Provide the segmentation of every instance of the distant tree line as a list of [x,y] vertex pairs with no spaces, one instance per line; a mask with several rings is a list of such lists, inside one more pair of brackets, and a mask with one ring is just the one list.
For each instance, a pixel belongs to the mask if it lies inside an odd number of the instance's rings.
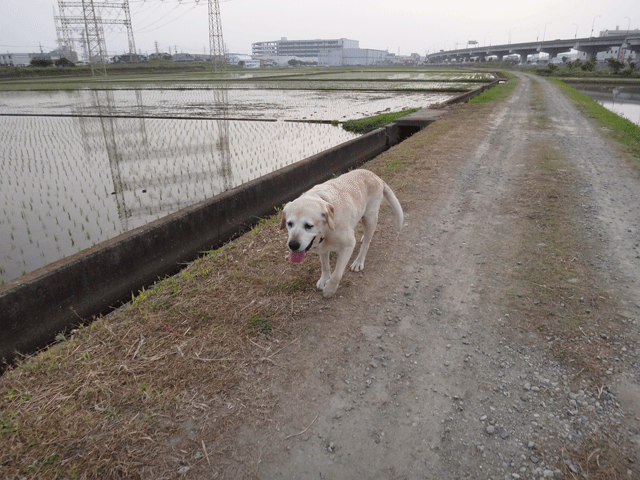
[[[563,61],[567,68],[563,72],[557,64],[548,64],[546,68],[540,68],[535,71],[542,75],[575,75],[576,71],[581,70],[586,73],[591,72],[597,74],[595,61],[583,61],[579,59],[572,61],[567,61],[563,57]],[[626,76],[626,77],[637,76],[637,64],[631,60],[627,63],[613,58],[609,58],[606,63],[609,70],[613,75]]]
[[52,66],[63,67],[76,67],[75,63],[71,61],[66,58],[62,57],[54,61],[50,59],[42,58],[35,58],[31,60],[30,65],[34,67],[48,67]]

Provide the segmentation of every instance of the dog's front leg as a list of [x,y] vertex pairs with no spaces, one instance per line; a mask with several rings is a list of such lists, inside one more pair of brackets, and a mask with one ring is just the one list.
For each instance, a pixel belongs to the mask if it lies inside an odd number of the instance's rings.
[[330,251],[326,251],[319,254],[321,267],[321,276],[316,285],[317,289],[323,290],[331,275],[330,258]]
[[349,246],[339,250],[335,268],[329,279],[324,287],[323,292],[324,297],[328,298],[334,295],[338,287],[347,265],[355,246],[355,237],[353,243]]

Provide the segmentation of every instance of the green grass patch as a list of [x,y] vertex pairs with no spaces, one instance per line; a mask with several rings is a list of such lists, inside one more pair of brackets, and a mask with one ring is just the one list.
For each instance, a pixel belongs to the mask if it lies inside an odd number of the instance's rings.
[[18,431],[18,427],[14,420],[7,415],[3,411],[0,415],[0,435],[5,435],[16,432]]
[[518,83],[518,80],[516,76],[508,72],[504,72],[508,79],[507,81],[487,90],[486,90],[467,102],[470,104],[484,103],[504,100],[510,96]]
[[531,108],[534,113],[533,118],[536,126],[541,129],[548,128],[551,124],[551,120],[545,113],[545,104],[541,85],[537,82],[532,82],[532,89],[533,95],[530,104]]
[[350,120],[343,123],[343,129],[353,133],[360,134],[368,133],[376,129],[393,122],[394,120],[415,112],[419,110],[417,107],[413,109],[408,109],[397,112],[392,112],[356,120]]
[[[640,159],[640,127],[632,122],[612,112],[601,105],[594,100],[558,79],[548,79],[552,82],[557,85],[560,90],[572,100],[584,114],[596,121],[596,123],[605,128],[612,137],[622,143],[636,159]],[[635,163],[636,168],[640,168],[640,162]]]
[[250,331],[256,334],[268,335],[272,332],[273,328],[272,322],[268,319],[262,317],[258,315],[252,315],[249,319],[248,324]]

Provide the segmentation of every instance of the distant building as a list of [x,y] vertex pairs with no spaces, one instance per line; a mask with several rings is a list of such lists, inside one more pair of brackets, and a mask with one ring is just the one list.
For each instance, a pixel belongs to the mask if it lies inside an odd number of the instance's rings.
[[5,54],[0,54],[0,65],[5,66],[29,66],[34,54],[24,53],[7,53]]
[[363,66],[382,65],[388,63],[388,52],[381,50],[353,48],[345,49],[330,49],[320,52],[318,59],[318,66]]
[[120,54],[122,55],[117,55],[111,58],[111,63],[127,63],[147,61],[147,57],[145,55],[133,54]]
[[[61,58],[61,52],[57,50],[54,50],[48,53],[6,53],[4,54],[0,53],[0,66],[30,66],[32,59],[47,59],[55,61]],[[66,58],[75,63],[78,61],[76,52],[70,52],[70,58]]]
[[285,66],[289,64],[290,60],[295,60],[310,64],[316,64],[322,66],[357,66],[379,65],[388,63],[388,51],[359,48],[359,41],[344,38],[336,39],[290,40],[284,37],[277,41],[257,42],[252,44],[253,57],[261,59],[264,66],[265,60],[269,60],[278,65]]
[[[596,56],[596,61],[604,62],[610,58],[616,59],[622,61],[635,61],[638,57],[635,52],[629,49],[625,49],[620,47],[613,47],[608,50],[603,52],[598,52]],[[637,29],[633,30],[620,30],[617,28],[614,30],[605,30],[600,32],[600,37],[615,36],[623,35],[636,36],[640,36],[640,30]]]
[[208,57],[198,55],[194,55],[187,53],[177,53],[172,56],[173,62],[206,62],[208,59]]
[[283,36],[280,41],[258,42],[252,44],[252,55],[257,57],[270,56],[283,56],[303,58],[317,58],[321,51],[329,49],[359,48],[359,42],[355,40],[349,40],[345,38],[338,39],[290,40]]
[[148,55],[148,59],[151,60],[161,60],[167,58],[171,59],[171,55],[168,53],[162,53],[158,52],[160,53],[152,53]]

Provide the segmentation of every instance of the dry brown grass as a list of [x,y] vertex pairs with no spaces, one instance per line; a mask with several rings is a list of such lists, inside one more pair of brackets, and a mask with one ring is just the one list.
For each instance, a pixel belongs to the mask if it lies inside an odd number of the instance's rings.
[[[284,261],[283,244],[275,217],[221,250],[209,252],[179,273],[142,292],[119,311],[77,331],[65,341],[22,363],[3,378],[0,462],[4,478],[146,478],[155,471],[160,472],[167,456],[184,429],[181,425],[191,414],[206,411],[209,424],[217,427],[207,430],[208,455],[216,454],[216,442],[223,442],[240,410],[258,416],[272,407],[273,399],[248,385],[241,385],[248,369],[259,369],[274,361],[272,357],[292,339],[291,321],[304,307],[316,276],[311,268],[298,268]],[[197,424],[188,428],[196,434]]]

